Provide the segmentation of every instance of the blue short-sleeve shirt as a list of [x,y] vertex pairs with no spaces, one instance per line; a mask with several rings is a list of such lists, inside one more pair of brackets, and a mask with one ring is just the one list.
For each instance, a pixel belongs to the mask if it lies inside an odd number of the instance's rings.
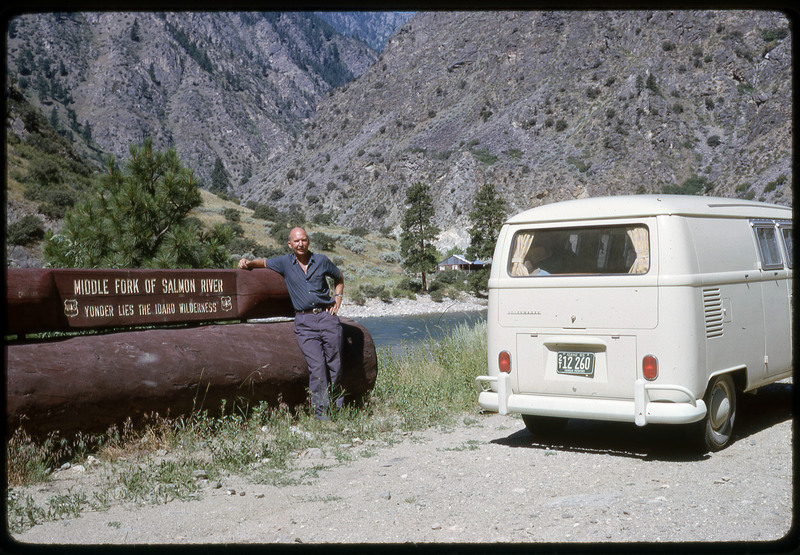
[[300,311],[329,306],[333,301],[330,295],[328,283],[325,277],[330,275],[336,282],[342,279],[341,271],[326,255],[313,253],[312,252],[306,274],[293,253],[283,255],[265,260],[266,267],[279,273],[284,277],[294,309]]

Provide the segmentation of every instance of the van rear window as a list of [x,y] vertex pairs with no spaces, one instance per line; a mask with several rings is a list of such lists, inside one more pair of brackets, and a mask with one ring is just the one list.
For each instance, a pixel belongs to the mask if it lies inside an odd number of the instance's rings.
[[575,274],[644,274],[648,272],[650,265],[649,229],[643,225],[615,226],[522,230],[515,234],[508,264],[508,271],[511,276],[541,276]]

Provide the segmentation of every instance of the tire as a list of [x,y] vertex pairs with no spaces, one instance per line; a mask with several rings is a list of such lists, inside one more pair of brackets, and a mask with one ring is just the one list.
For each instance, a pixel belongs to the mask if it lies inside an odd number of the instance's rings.
[[566,426],[568,419],[566,418],[552,417],[533,415],[528,415],[524,414],[521,415],[526,427],[532,434],[543,435],[552,435],[557,433],[563,431]]
[[730,374],[724,374],[714,378],[709,387],[704,398],[707,409],[705,417],[695,425],[695,435],[700,447],[704,452],[721,450],[729,444],[733,435],[733,430],[736,413],[736,392],[734,383]]

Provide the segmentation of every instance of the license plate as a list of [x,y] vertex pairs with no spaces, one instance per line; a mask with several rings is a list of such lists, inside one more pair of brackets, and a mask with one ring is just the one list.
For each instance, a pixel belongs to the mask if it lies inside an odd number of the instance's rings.
[[594,353],[576,352],[557,352],[557,373],[566,374],[584,375],[588,376],[593,374],[594,370]]

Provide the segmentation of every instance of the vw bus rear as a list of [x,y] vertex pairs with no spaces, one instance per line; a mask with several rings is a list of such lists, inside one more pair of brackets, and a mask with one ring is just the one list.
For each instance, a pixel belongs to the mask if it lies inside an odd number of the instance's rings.
[[[708,311],[717,306],[713,288],[705,287],[711,278],[726,281],[725,295],[750,295],[734,303],[742,310],[752,302],[752,285],[738,283],[742,291],[733,288],[739,271],[702,271],[698,256],[716,250],[739,259],[727,263],[732,268],[755,271],[759,262],[750,214],[791,216],[791,209],[765,209],[761,202],[714,210],[712,198],[639,196],[598,198],[552,204],[533,209],[509,219],[498,237],[489,284],[488,339],[489,376],[478,376],[479,404],[487,410],[521,414],[532,432],[559,428],[570,418],[634,422],[641,427],[649,423],[689,424],[703,421],[709,416],[707,391],[714,374],[730,374],[742,391],[758,385],[746,374],[746,367],[757,365],[759,355],[719,362],[719,368],[708,365]],[[713,416],[732,420],[730,396],[713,394]],[[729,430],[708,442],[709,449],[721,448],[730,438]],[[724,341],[742,342],[733,325]],[[695,222],[708,222],[707,230],[722,229],[723,235],[697,232],[706,228]],[[776,367],[771,378],[781,374]]]

